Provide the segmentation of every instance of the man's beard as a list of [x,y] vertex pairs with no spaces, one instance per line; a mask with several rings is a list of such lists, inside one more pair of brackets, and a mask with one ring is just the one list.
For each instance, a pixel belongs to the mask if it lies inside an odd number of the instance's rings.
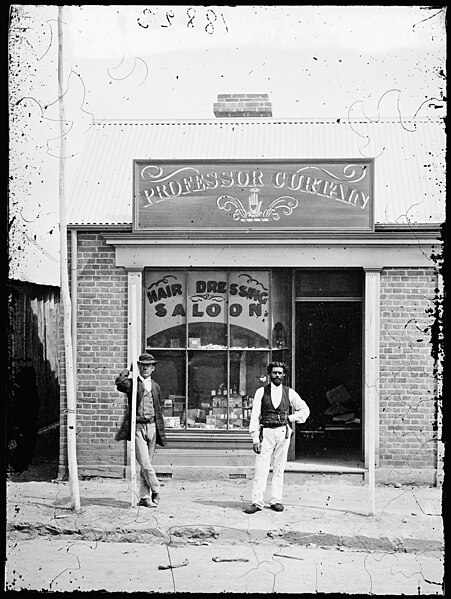
[[275,379],[272,379],[273,384],[275,384],[277,386],[281,384],[282,383],[282,379],[278,378],[273,378]]

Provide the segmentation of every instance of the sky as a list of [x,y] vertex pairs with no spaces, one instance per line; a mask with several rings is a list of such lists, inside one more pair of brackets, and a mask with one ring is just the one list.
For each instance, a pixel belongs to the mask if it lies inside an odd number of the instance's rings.
[[[239,6],[164,5],[77,5],[63,7],[39,5],[11,5],[9,18],[10,158],[10,196],[9,200],[10,240],[10,277],[45,284],[59,285],[59,157],[64,155],[65,190],[73,180],[85,136],[94,119],[214,119],[213,105],[220,93],[268,93],[275,118],[339,118],[367,116],[371,118],[400,116],[437,118],[445,116],[446,55],[445,8],[421,6],[312,6],[253,5]],[[61,143],[58,79],[58,51],[61,45],[62,92],[66,125]],[[62,36],[58,35],[58,18]]]

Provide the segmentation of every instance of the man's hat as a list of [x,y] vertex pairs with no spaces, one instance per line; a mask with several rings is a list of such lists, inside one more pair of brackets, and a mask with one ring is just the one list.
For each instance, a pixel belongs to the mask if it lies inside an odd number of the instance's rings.
[[152,354],[146,353],[144,353],[140,355],[138,359],[138,363],[147,364],[154,364],[157,362]]

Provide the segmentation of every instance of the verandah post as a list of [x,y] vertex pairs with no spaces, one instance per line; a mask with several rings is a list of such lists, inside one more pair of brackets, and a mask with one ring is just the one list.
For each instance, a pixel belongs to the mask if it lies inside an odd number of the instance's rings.
[[136,451],[135,442],[136,420],[137,386],[137,347],[136,343],[137,337],[137,293],[136,284],[132,284],[130,292],[131,306],[131,321],[130,325],[131,339],[131,353],[132,375],[132,396],[130,421],[131,425],[130,456],[131,491],[131,507],[136,507]]
[[66,375],[67,419],[67,449],[71,502],[72,509],[80,512],[80,501],[78,479],[78,470],[76,452],[76,392],[72,336],[72,317],[71,300],[69,290],[67,248],[67,225],[65,191],[65,162],[66,158],[64,97],[63,88],[63,6],[58,6],[58,79],[59,101],[60,131],[59,185],[60,231],[60,262],[61,284],[61,296],[63,311],[63,333]]

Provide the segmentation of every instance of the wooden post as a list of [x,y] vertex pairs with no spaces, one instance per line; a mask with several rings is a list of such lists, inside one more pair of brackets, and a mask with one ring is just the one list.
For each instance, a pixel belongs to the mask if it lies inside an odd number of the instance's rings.
[[136,351],[137,347],[136,343],[137,337],[137,300],[136,285],[133,284],[130,291],[131,303],[131,351],[132,373],[132,402],[130,420],[131,418],[130,464],[131,484],[131,507],[136,507],[137,482],[136,477],[136,451],[135,442],[136,420],[137,388],[137,382],[138,368]]
[[375,421],[374,406],[371,406],[372,413],[369,420],[368,429],[369,434],[368,437],[368,473],[369,495],[369,515],[375,515],[375,440]]
[[365,272],[365,365],[364,369],[365,407],[365,461],[368,474],[369,494],[369,515],[375,515],[375,482],[376,450],[378,443],[379,395],[379,355],[380,333],[380,268],[367,268]]
[[61,284],[61,298],[63,310],[63,332],[66,374],[67,418],[67,445],[69,477],[72,509],[80,511],[80,503],[78,479],[78,470],[76,454],[76,392],[71,324],[71,302],[68,277],[66,205],[65,198],[65,157],[66,153],[65,144],[65,119],[63,99],[63,35],[62,31],[63,17],[63,6],[58,6],[58,78],[59,100],[60,132],[59,189],[60,224],[60,262]]

